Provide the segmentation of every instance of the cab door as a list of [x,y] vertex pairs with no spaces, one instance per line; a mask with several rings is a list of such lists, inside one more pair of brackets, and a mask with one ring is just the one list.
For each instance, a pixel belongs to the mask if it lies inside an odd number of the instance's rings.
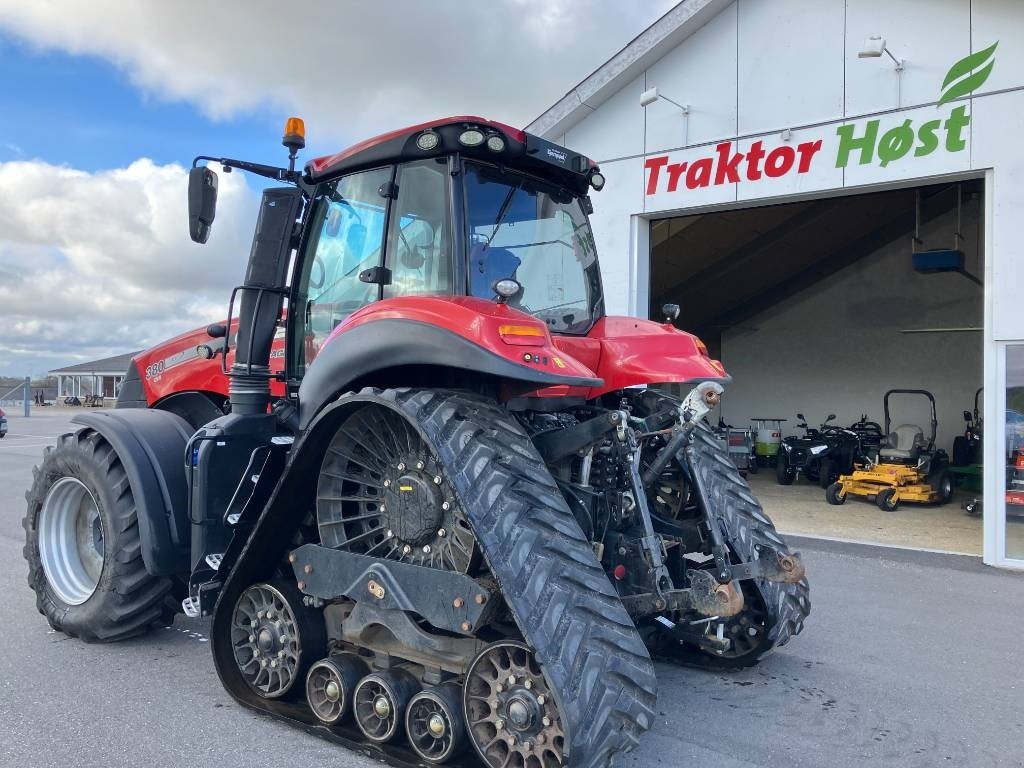
[[289,311],[299,321],[291,326],[290,343],[293,378],[301,378],[334,328],[355,311],[380,298],[381,286],[379,281],[369,282],[359,279],[370,269],[383,266],[384,248],[390,200],[393,195],[394,166],[389,166],[348,175],[326,185],[318,192],[305,244],[302,249],[299,275],[293,290]]

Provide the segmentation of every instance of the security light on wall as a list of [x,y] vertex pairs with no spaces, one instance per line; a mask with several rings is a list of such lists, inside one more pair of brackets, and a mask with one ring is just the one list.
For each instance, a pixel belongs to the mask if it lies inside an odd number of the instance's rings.
[[660,99],[672,104],[680,109],[684,120],[684,146],[688,145],[688,119],[690,111],[690,106],[679,103],[660,93],[657,87],[653,87],[641,93],[640,100],[641,107],[646,108]]
[[887,46],[885,38],[878,36],[871,36],[866,38],[858,52],[858,58],[877,58],[882,57],[883,53],[888,55],[896,65],[896,71],[901,72],[904,68],[905,64],[905,60],[901,59],[897,59]]

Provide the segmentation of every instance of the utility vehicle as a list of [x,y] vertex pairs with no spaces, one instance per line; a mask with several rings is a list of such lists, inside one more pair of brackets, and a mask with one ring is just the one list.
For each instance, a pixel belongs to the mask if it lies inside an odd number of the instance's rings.
[[[244,282],[230,296],[228,319],[136,356],[114,409],[76,416],[79,429],[46,452],[28,496],[26,555],[39,609],[54,628],[91,642],[128,638],[169,619],[176,606],[191,616],[212,615],[210,645],[221,682],[240,703],[396,762],[445,763],[469,748],[490,768],[600,767],[634,745],[657,717],[653,656],[708,667],[748,666],[801,630],[810,607],[804,572],[703,420],[729,376],[698,339],[668,324],[607,315],[589,210],[605,179],[593,160],[502,123],[463,115],[395,131],[294,169],[305,131],[297,118],[286,127],[287,168],[203,155],[190,172],[189,213],[191,238],[205,243],[215,216],[217,177],[210,162],[285,183],[264,191]],[[685,382],[683,399],[669,397],[649,385]],[[706,728],[694,707],[693,728]]]
[[852,472],[856,464],[865,462],[869,456],[865,446],[881,440],[881,427],[863,417],[860,421],[846,428],[829,423],[837,417],[831,413],[818,429],[809,427],[803,413],[797,413],[798,418],[802,421],[796,426],[805,430],[804,437],[791,436],[784,438],[781,442],[776,460],[776,478],[780,484],[791,485],[801,473],[825,488],[837,480],[840,475]]

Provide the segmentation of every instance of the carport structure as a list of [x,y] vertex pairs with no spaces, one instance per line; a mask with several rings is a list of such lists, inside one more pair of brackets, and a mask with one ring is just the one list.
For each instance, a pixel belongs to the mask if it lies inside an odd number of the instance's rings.
[[139,352],[133,352],[94,361],[77,364],[50,371],[49,376],[57,378],[57,398],[58,402],[69,396],[73,396],[81,398],[98,394],[106,400],[112,401],[116,398],[131,359]]

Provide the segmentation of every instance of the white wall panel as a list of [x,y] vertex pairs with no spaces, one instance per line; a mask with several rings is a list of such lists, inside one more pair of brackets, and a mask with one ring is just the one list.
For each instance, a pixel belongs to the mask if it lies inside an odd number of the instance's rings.
[[[716,184],[716,166],[719,153],[715,144],[650,156],[640,162],[644,173],[644,212],[659,212],[699,206],[720,204],[736,200],[736,184],[726,181]],[[653,168],[644,168],[645,164],[659,163],[656,178],[652,180]],[[682,171],[674,170],[682,166]]]
[[846,115],[856,115],[897,108],[899,79],[893,61],[887,56],[858,60],[857,53],[866,38],[873,35],[883,36],[896,58],[907,59],[902,78],[902,106],[938,101],[944,76],[952,65],[970,52],[970,0],[856,0],[847,5],[846,48]]
[[1019,0],[971,0],[971,21],[972,51],[981,51],[997,41],[999,45],[995,53],[995,64],[991,73],[979,92],[1004,89],[1024,85],[1024,4]]
[[602,269],[602,276],[606,299],[606,311],[610,314],[628,314],[632,264],[630,256],[630,214],[640,213],[643,205],[643,159],[635,158],[602,164],[601,169],[608,181],[604,189],[591,195],[595,211],[591,220]]
[[1024,313],[1021,309],[1021,295],[1024,291],[1024,236],[1020,220],[1024,209],[1024,155],[1019,148],[1024,132],[1024,92],[1016,91],[972,99],[973,165],[976,169],[993,168],[993,229],[988,251],[993,261],[993,279],[989,289],[994,300],[993,337],[998,340],[1024,340]]
[[[739,150],[749,157],[752,145],[759,142],[766,159],[761,161],[761,176],[755,181],[751,181],[745,172],[737,188],[737,199],[742,200],[752,200],[768,197],[803,194],[842,187],[843,181],[843,170],[836,167],[836,147],[838,143],[834,127],[828,126],[791,132],[789,141],[782,141],[779,132],[739,141]],[[789,147],[794,159],[788,170],[777,177],[765,172],[764,166],[772,154],[784,146]],[[779,161],[775,160],[773,166],[776,171],[780,169]]]
[[738,11],[739,134],[749,134],[838,118],[843,115],[843,0],[739,0]]
[[623,88],[565,134],[566,146],[591,158],[599,161],[643,154],[644,116],[639,101],[643,88],[643,77],[640,76]]
[[[658,87],[659,91],[675,101],[690,106],[687,143],[693,145],[736,135],[736,4],[734,3],[647,70],[646,88]],[[684,146],[684,121],[679,108],[662,99],[646,108],[646,152],[651,153]]]
[[[861,162],[868,157],[863,150],[857,149],[851,154],[845,167],[845,183],[847,187],[920,178],[970,170],[971,124],[957,129],[955,125],[946,123],[962,110],[971,115],[966,101],[939,107],[930,106],[883,115],[877,118],[861,119],[849,124],[853,126],[852,137],[857,140],[868,138],[871,124],[876,124],[874,135],[875,139],[869,162]],[[908,137],[910,143],[906,153],[896,157],[884,148],[903,150],[903,145],[895,143]],[[923,153],[930,145],[920,134],[926,126],[936,131],[924,131],[934,137],[935,145],[931,152]],[[826,130],[836,133],[838,126],[830,126]],[[837,150],[843,143],[837,142]]]

